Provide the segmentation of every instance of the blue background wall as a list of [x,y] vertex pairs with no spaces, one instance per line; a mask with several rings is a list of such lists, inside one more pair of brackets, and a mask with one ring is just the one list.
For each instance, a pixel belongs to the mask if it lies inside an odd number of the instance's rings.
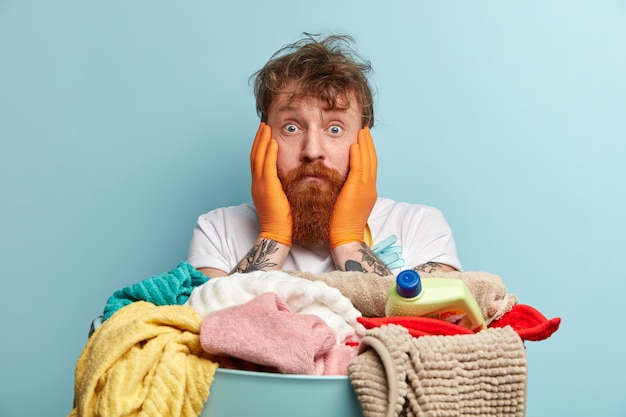
[[440,207],[453,227],[464,268],[500,274],[511,292],[549,317],[563,317],[561,329],[547,341],[527,343],[529,370],[528,416],[625,416],[623,320],[626,192],[626,1],[351,1],[321,0],[300,5],[288,0],[256,2],[171,2],[152,0],[89,2],[75,0],[43,1],[0,0],[0,277],[0,416],[62,416],[72,409],[74,364],[84,345],[89,324],[115,290],[170,269],[183,259],[196,217],[212,208],[249,201],[248,151],[258,123],[248,79],[280,46],[298,39],[302,31],[334,31],[354,35],[361,53],[373,61],[378,123],[373,131],[380,161],[379,195]]

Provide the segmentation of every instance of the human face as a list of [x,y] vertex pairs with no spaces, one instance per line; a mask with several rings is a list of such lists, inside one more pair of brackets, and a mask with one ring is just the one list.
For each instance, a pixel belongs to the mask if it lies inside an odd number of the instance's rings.
[[[349,150],[351,145],[357,142],[357,138],[362,122],[360,111],[353,94],[346,96],[350,104],[346,110],[326,110],[322,101],[316,98],[303,98],[291,99],[290,94],[284,93],[276,96],[268,111],[267,124],[271,127],[272,135],[278,142],[277,169],[281,180],[293,169],[309,163],[321,162],[328,168],[335,170],[345,179],[349,170]],[[304,181],[322,181],[313,175],[307,177]]]

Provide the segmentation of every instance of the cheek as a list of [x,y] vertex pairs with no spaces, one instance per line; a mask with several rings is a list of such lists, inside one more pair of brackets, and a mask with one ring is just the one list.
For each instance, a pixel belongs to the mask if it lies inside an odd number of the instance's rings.
[[285,175],[294,168],[295,168],[299,165],[298,161],[299,161],[297,154],[294,150],[287,146],[286,146],[284,142],[279,141],[279,147],[277,157],[277,167],[279,174]]
[[339,172],[344,178],[347,177],[348,173],[350,169],[349,162],[349,160],[346,160],[345,164],[338,169]]
[[337,171],[345,178],[350,170],[350,157],[349,151],[350,145],[346,146],[336,150],[335,155],[336,156],[334,166]]

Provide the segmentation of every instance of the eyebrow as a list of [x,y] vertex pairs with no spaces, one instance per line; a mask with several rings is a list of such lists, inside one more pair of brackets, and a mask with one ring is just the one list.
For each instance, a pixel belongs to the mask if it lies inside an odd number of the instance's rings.
[[286,105],[281,106],[276,109],[276,111],[295,111],[298,109],[290,104],[286,104]]
[[[276,112],[288,112],[301,113],[300,108],[297,106],[293,106],[290,104],[286,104],[275,109]],[[326,113],[333,115],[340,115],[347,114],[349,110],[350,109],[326,109],[322,108],[321,110]]]

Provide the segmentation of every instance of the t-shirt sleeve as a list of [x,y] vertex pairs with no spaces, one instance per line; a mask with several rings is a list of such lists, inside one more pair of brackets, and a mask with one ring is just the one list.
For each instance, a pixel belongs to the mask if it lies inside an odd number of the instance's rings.
[[231,271],[253,245],[258,234],[258,222],[256,218],[256,213],[250,205],[221,208],[199,216],[190,241],[188,253],[187,262],[196,268],[215,268],[227,272]]
[[460,271],[463,269],[457,253],[456,245],[451,228],[441,212],[435,208],[422,206],[419,210],[411,208],[403,223],[403,255],[406,262],[405,267],[412,268],[430,262],[442,263],[453,267]]

